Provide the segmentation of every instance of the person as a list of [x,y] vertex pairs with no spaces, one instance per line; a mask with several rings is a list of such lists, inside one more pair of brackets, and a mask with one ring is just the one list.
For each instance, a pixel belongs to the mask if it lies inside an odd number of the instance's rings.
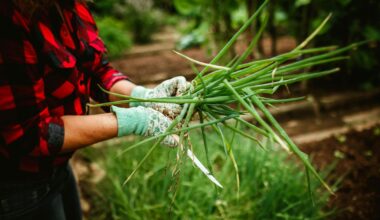
[[[181,105],[154,103],[133,103],[129,106],[120,107],[112,106],[110,112],[96,115],[86,115],[86,105],[90,98],[98,102],[117,101],[118,97],[101,92],[98,85],[112,92],[140,98],[167,97],[181,94],[188,88],[189,84],[184,77],[176,77],[165,81],[152,90],[133,84],[129,78],[112,67],[108,61],[106,48],[99,36],[95,22],[84,0],[2,0],[0,4],[0,174],[0,219],[36,219],[73,220],[82,218],[77,189],[68,161],[76,150],[107,139],[132,134],[152,136],[162,133],[181,110]],[[179,145],[173,136],[167,136],[163,143],[171,147]]]

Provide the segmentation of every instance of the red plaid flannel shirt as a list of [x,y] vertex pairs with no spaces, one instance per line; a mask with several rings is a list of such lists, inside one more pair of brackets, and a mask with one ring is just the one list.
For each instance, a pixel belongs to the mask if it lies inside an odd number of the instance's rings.
[[85,4],[73,1],[59,1],[61,14],[55,6],[44,13],[40,13],[31,19],[24,16],[12,5],[11,0],[1,0],[0,5],[0,169],[41,173],[50,172],[55,167],[65,164],[73,153],[60,153],[63,142],[64,132],[64,126],[61,116],[66,115],[85,115],[85,105],[91,97],[97,101],[107,101],[107,96],[98,89],[98,84],[109,90],[115,82],[127,78],[110,66],[105,55],[107,50],[99,36],[93,17]]

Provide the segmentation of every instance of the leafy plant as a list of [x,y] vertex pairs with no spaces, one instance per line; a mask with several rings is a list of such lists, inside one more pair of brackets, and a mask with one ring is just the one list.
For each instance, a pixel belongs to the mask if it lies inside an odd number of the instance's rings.
[[161,25],[162,15],[159,11],[152,8],[145,8],[139,9],[131,6],[128,11],[124,19],[126,26],[133,34],[134,42],[139,43],[147,43],[151,41],[152,35],[160,29]]
[[[245,17],[245,12],[243,16],[241,14],[241,1],[231,0],[223,1],[223,4],[216,0],[209,1],[203,0],[175,0],[174,5],[178,12],[190,19],[195,20],[191,24],[190,30],[185,37],[187,42],[191,39],[195,40],[186,44],[187,45],[199,45],[202,43],[206,43],[213,53],[221,49],[223,46],[233,34],[236,28]],[[234,50],[231,50],[230,58],[234,57]],[[177,49],[186,48],[182,46]],[[180,44],[178,45],[184,45],[184,43]]]
[[369,40],[373,42],[366,46],[362,47],[356,52],[351,54],[351,58],[345,68],[345,72],[352,73],[349,78],[358,83],[358,78],[364,78],[370,81],[375,80],[380,81],[380,75],[379,71],[380,64],[379,60],[380,54],[378,47],[380,39],[380,20],[376,18],[380,9],[380,2],[375,0],[371,0],[364,2],[356,0],[339,0],[335,1],[321,0],[296,0],[293,5],[283,1],[277,1],[277,10],[283,12],[287,20],[281,24],[289,32],[293,34],[300,43],[310,30],[313,30],[328,13],[333,13],[334,18],[319,35],[322,35],[313,42],[316,47],[327,43],[338,45],[346,45],[351,42]]
[[106,17],[102,18],[98,17],[96,19],[100,37],[101,37],[107,47],[108,53],[111,59],[119,56],[123,54],[123,52],[124,52],[132,46],[132,41],[130,36],[128,32],[124,30],[123,29],[123,23],[111,17]]
[[[154,1],[148,0],[141,1],[137,0],[110,0],[112,1],[104,0],[98,0],[93,3],[95,4],[90,4],[93,11],[100,17],[104,17],[111,18],[115,21],[117,21],[116,27],[123,31],[128,31],[133,38],[133,42],[138,43],[146,43],[150,41],[153,33],[157,32],[159,30],[163,16],[161,12],[154,7],[153,2]],[[118,24],[123,24],[121,26]]]

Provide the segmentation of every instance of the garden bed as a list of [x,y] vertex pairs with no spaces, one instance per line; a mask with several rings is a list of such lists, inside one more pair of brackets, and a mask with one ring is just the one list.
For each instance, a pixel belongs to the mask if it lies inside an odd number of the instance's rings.
[[329,208],[338,208],[338,214],[336,219],[343,220],[348,220],[353,219],[357,220],[364,219],[362,220],[380,219],[380,187],[380,125],[363,131],[351,131],[343,135],[332,137],[322,141],[308,144],[301,147],[307,153],[313,155],[314,164],[321,169],[328,166],[336,160],[337,164],[330,178],[336,180],[343,177],[342,181],[339,185],[335,196],[332,196],[329,204]]
[[[335,162],[334,168],[327,178],[331,184],[338,181],[336,195],[332,196],[324,209],[327,214],[335,210],[333,215],[328,214],[326,219],[347,220],[353,219],[358,220],[370,220],[380,219],[378,211],[380,207],[380,153],[380,124],[369,129],[361,131],[351,131],[345,134],[300,146],[304,151],[312,156],[314,165],[321,170],[325,170]],[[167,172],[159,169],[168,169],[167,164],[155,155],[152,156],[152,163],[145,166],[140,175],[124,188],[126,194],[122,196],[121,188],[116,187],[133,167],[126,167],[122,161],[129,164],[125,159],[136,161],[144,151],[133,153],[123,158],[108,159],[115,156],[122,146],[121,142],[115,142],[108,146],[103,146],[88,153],[79,155],[76,162],[80,161],[82,168],[87,166],[87,172],[79,180],[83,195],[89,205],[85,213],[89,219],[104,219],[110,217],[106,207],[117,205],[124,201],[125,205],[120,206],[128,210],[132,204],[141,200],[135,190],[142,188],[138,190],[142,196],[152,194],[143,200],[145,205],[137,212],[142,218],[158,212],[154,210],[156,199],[160,205],[160,219],[167,215],[177,215],[176,210],[171,214],[170,199],[166,197],[174,192],[167,187],[176,183],[174,179]],[[272,156],[265,156],[257,151],[254,157],[261,156],[265,158],[256,158],[258,163],[251,167],[241,164],[241,170],[251,170],[248,178],[259,175],[252,180],[251,190],[256,191],[255,197],[247,200],[244,195],[250,187],[242,187],[242,200],[247,204],[257,202],[258,194],[264,200],[270,199],[272,193],[270,189],[274,187],[289,187],[288,178],[282,175],[295,175],[294,170],[289,170],[288,165],[279,166],[280,161],[274,162]],[[190,205],[194,202],[206,205],[213,205],[209,197],[202,199],[198,196],[204,193],[201,188],[210,188],[211,184],[201,175],[189,166],[183,174],[181,186],[176,187],[197,191],[189,195],[184,191],[179,192],[177,200],[180,205]],[[261,184],[266,175],[261,169],[275,169],[276,174],[273,178],[280,178],[278,183],[272,182],[260,192],[257,187],[262,187]],[[252,211],[241,209],[225,213],[228,217],[232,212],[238,220],[243,216],[252,216]],[[112,188],[104,188],[104,181],[111,181],[103,175],[116,175],[120,177],[113,180]],[[299,193],[306,191],[303,178],[292,176],[301,182],[294,183],[299,189]],[[220,197],[222,201],[230,198],[231,189],[224,189]],[[108,167],[105,171],[95,164],[97,160],[104,165],[102,161],[107,161]],[[295,216],[306,215],[299,208],[291,212]],[[231,176],[225,176],[222,171],[217,171],[217,175],[233,180]],[[195,183],[203,185],[200,189],[193,189],[195,180],[193,178],[197,178]],[[264,161],[271,163],[275,167],[271,168],[264,165]],[[238,201],[229,201],[228,204],[238,208],[233,205]],[[162,149],[157,155],[167,155]],[[284,213],[275,213],[271,216],[282,216]],[[283,196],[287,196],[294,191],[287,191]],[[153,200],[151,196],[157,195],[161,195]],[[260,209],[261,215],[268,215]],[[114,201],[114,205],[110,205],[108,201]],[[156,166],[162,167],[151,171]],[[311,206],[310,200],[305,203]],[[241,157],[238,163],[245,159]],[[190,173],[191,178],[186,178]],[[321,194],[314,191],[315,195]],[[188,199],[183,201],[183,196]]]

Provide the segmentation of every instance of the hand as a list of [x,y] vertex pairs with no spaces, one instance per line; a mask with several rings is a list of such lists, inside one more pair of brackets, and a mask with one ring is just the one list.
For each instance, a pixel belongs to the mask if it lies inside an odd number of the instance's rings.
[[[186,81],[185,77],[179,76],[168,80],[164,81],[153,89],[147,89],[143,87],[139,86],[135,87],[132,92],[131,96],[133,97],[149,99],[150,98],[162,98],[169,97],[178,96],[184,93],[190,87],[190,83]],[[151,108],[156,110],[162,113],[172,119],[173,119],[182,111],[182,106],[178,104],[170,103],[165,103],[147,102],[139,103],[135,102],[130,104],[133,106],[142,106]]]
[[[117,118],[118,126],[118,137],[123,136],[131,134],[146,136],[156,136],[164,133],[170,125],[172,121],[161,113],[155,110],[149,108],[141,107],[143,106],[128,108],[124,108],[112,106],[111,111],[115,113]],[[165,137],[162,143],[170,147],[178,147],[178,140],[171,135]]]

